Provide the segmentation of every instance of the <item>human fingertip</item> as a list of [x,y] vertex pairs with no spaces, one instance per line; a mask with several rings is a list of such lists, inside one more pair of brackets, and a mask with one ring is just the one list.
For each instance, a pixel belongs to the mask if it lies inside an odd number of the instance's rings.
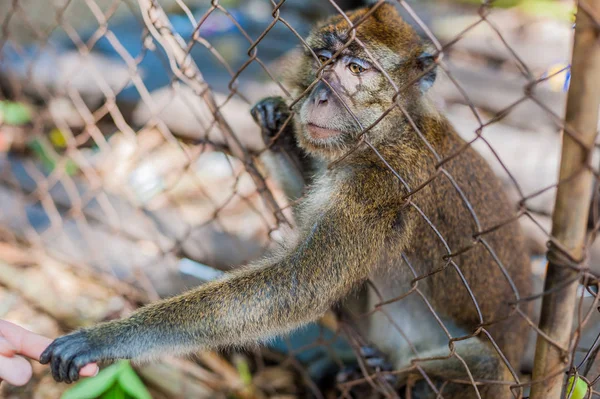
[[23,386],[27,384],[31,379],[33,375],[32,373],[32,369],[30,368],[24,368],[19,370],[12,379],[11,384],[17,386]]
[[93,377],[97,375],[99,371],[99,367],[94,363],[90,363],[83,367],[79,372],[80,375],[86,377]]
[[11,358],[8,358],[0,356],[0,370],[2,370],[2,379],[8,383],[15,386],[22,386],[28,383],[33,374],[31,366],[27,360],[19,356],[15,356]]

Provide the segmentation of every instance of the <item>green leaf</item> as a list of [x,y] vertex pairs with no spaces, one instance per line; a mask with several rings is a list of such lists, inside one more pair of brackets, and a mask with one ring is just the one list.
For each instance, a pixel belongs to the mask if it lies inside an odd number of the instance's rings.
[[126,399],[126,394],[125,392],[119,385],[115,384],[102,394],[101,399]]
[[12,125],[22,125],[27,123],[31,121],[31,113],[28,107],[22,103],[7,101],[0,101],[0,120],[7,124]]
[[246,387],[252,384],[252,374],[251,374],[249,365],[245,358],[244,358],[239,357],[235,363],[236,367],[241,379]]
[[[519,0],[495,0],[491,2],[491,6],[495,8],[510,8],[515,6],[519,4]],[[481,4],[481,0],[461,0],[462,2],[467,3],[477,4],[479,5]]]
[[571,393],[571,389],[573,391],[570,399],[584,399],[586,395],[588,390],[588,386],[586,382],[582,379],[578,377],[575,383],[575,388],[573,389],[573,384],[575,380],[575,376],[571,376],[568,380],[567,388],[566,393],[567,395]]
[[120,386],[127,394],[136,399],[153,399],[143,383],[129,363],[128,361],[122,368],[119,374],[118,378],[118,382]]
[[116,381],[121,368],[120,364],[115,364],[100,371],[97,376],[84,379],[79,382],[72,388],[64,392],[60,399],[95,399],[100,397],[114,385]]
[[543,17],[570,22],[574,22],[574,17],[576,9],[574,5],[567,3],[544,0],[524,0],[520,2],[519,7],[525,13],[539,17]]

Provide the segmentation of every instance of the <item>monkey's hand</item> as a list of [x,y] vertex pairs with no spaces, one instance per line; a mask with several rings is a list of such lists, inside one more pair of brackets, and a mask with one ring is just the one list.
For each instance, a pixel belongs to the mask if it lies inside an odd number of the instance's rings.
[[293,135],[293,126],[292,115],[289,108],[282,97],[268,97],[258,102],[250,111],[253,118],[261,128],[263,140],[266,146],[275,151],[291,148],[295,145],[295,139]]
[[[79,380],[79,370],[87,364],[102,361],[113,361],[119,359],[131,359],[139,356],[146,346],[150,346],[153,337],[149,331],[142,331],[137,322],[129,319],[123,319],[99,324],[95,326],[77,331],[54,340],[45,350],[40,357],[40,364],[50,364],[52,374],[56,381],[70,383]],[[136,345],[134,340],[142,340],[142,345]]]
[[51,371],[56,381],[70,383],[79,379],[79,370],[87,364],[101,360],[108,360],[100,355],[99,350],[91,345],[85,330],[81,330],[74,333],[58,338],[51,343],[42,354],[40,358],[40,363],[45,364],[51,363]]

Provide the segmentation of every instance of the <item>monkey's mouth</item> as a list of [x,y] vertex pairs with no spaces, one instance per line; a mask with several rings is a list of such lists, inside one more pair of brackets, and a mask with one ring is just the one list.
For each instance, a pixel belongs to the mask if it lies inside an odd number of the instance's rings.
[[311,138],[315,140],[324,140],[339,136],[343,134],[342,131],[330,129],[315,125],[316,124],[309,123],[307,126],[307,130]]

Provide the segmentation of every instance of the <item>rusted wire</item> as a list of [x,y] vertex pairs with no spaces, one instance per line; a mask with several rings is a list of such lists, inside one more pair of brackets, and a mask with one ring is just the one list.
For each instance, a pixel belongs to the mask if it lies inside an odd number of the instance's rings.
[[[123,247],[132,266],[126,279],[141,288],[151,300],[159,297],[156,269],[167,263],[174,274],[183,257],[218,267],[230,266],[205,247],[195,253],[194,246],[217,235],[231,238],[230,246],[220,252],[239,253],[238,265],[259,257],[294,222],[289,202],[266,171],[262,159],[294,122],[297,105],[321,82],[330,88],[360,131],[356,146],[327,166],[333,170],[358,148],[373,152],[404,188],[406,208],[416,213],[446,254],[427,273],[419,274],[404,253],[402,266],[412,278],[405,290],[386,297],[369,281],[378,303],[372,308],[343,322],[337,334],[345,333],[356,355],[362,376],[337,387],[345,398],[355,386],[369,387],[383,397],[400,397],[382,377],[387,374],[421,379],[441,398],[448,383],[469,384],[478,398],[486,385],[507,385],[516,399],[532,387],[531,398],[558,397],[564,387],[564,372],[584,378],[594,393],[600,370],[594,363],[600,346],[595,338],[578,363],[574,360],[586,327],[593,327],[598,297],[594,296],[592,306],[585,301],[600,277],[588,264],[585,253],[593,243],[600,221],[594,220],[593,232],[585,231],[591,194],[578,192],[580,202],[563,210],[563,220],[572,220],[578,212],[578,252],[561,235],[556,216],[551,233],[531,204],[556,190],[563,193],[583,178],[587,187],[600,176],[591,154],[597,149],[590,128],[586,132],[547,103],[540,91],[543,84],[567,71],[568,66],[542,76],[509,38],[488,1],[477,8],[476,17],[451,38],[436,38],[436,30],[422,19],[419,9],[401,0],[395,4],[435,47],[435,63],[409,82],[399,86],[357,35],[357,29],[386,1],[378,0],[360,20],[352,22],[335,0],[326,3],[349,24],[346,41],[331,59],[353,44],[361,47],[389,84],[393,97],[375,121],[366,127],[326,78],[330,60],[318,68],[315,80],[299,95],[285,85],[277,68],[265,60],[263,43],[279,29],[287,29],[299,48],[319,59],[300,32],[306,30],[285,18],[288,2],[265,1],[271,15],[254,34],[225,3],[213,0],[196,15],[190,2],[175,0],[174,5],[189,23],[187,37],[173,27],[171,14],[156,0],[113,0],[106,8],[92,0],[84,1],[95,25],[85,37],[67,16],[73,1],[52,8],[44,27],[32,19],[24,2],[13,0],[0,15],[0,98],[29,104],[36,110],[31,123],[20,129],[55,161],[49,171],[26,149],[0,156],[0,195],[10,196],[18,207],[11,215],[0,207],[0,228],[9,232],[13,241],[20,240],[54,257],[111,275],[124,274],[123,264],[114,261],[114,253],[107,255],[99,237],[109,236]],[[534,106],[557,131],[562,129],[565,142],[586,154],[569,173],[562,173],[551,183],[527,190],[502,158],[488,132],[495,127],[505,127],[509,117],[525,106]],[[434,68],[452,86],[474,123],[473,136],[450,154],[440,154],[401,102],[403,93]],[[492,112],[473,100],[457,76],[453,52],[480,28],[490,30],[511,70],[523,81],[522,92]],[[550,279],[560,267],[560,278],[527,296],[520,292],[489,238],[506,226],[526,222],[549,243]],[[449,165],[472,148],[486,150],[513,195],[514,213],[490,224],[470,202],[463,183],[451,174]],[[239,127],[230,106],[247,113],[253,101],[243,87],[243,80],[256,67],[286,101],[292,113],[274,138],[257,146],[248,136],[254,127]],[[372,142],[371,131],[393,111],[403,114],[409,128],[436,166],[428,177],[418,183],[393,166]],[[409,367],[383,372],[372,371],[360,356],[360,345],[371,344],[350,324],[376,315],[384,317],[413,352]],[[460,258],[471,251],[483,251],[512,294],[501,300],[511,306],[511,314],[497,320],[486,320],[484,309],[463,271]],[[477,328],[460,337],[452,334],[439,310],[422,291],[432,279],[449,272],[455,273],[472,305]],[[456,247],[414,199],[440,180],[452,187],[473,232]],[[402,320],[395,320],[389,306],[417,298],[447,337],[448,353],[440,356],[424,356],[403,329]],[[523,378],[519,365],[510,364],[488,328],[509,318],[522,319],[538,340],[538,355],[533,378]],[[53,39],[59,31],[67,39],[79,66],[96,86],[97,98],[91,99],[78,82],[77,68],[55,87],[41,84],[37,78],[42,51],[58,63],[63,55]],[[455,347],[455,342],[477,337],[488,341],[511,375],[512,381],[478,380]],[[213,17],[226,19],[241,43],[239,62],[233,62],[223,48],[204,31]],[[112,26],[124,8],[143,28],[140,54],[132,54]],[[146,86],[142,64],[151,54],[163,62],[168,94],[165,102]],[[104,42],[123,66],[124,81],[116,84],[100,65],[86,64]],[[465,377],[436,384],[440,376],[428,376],[423,365],[430,361],[450,359],[463,365]],[[215,89],[203,65],[193,58],[200,49],[210,55],[226,75],[226,89]],[[179,99],[192,119],[194,134],[182,133],[168,117],[169,106]],[[148,114],[144,121],[132,121],[132,112],[120,97],[129,89],[135,90]],[[324,347],[333,352],[331,340],[321,339],[288,352],[286,361],[300,371],[304,366],[293,356],[307,349]],[[581,0],[578,10],[597,34],[600,12],[592,2]],[[51,111],[61,101],[80,122],[72,124]],[[15,22],[32,37],[37,49],[32,52],[15,33]],[[541,325],[525,310],[531,302],[544,303]],[[300,372],[313,395],[322,395],[305,369]],[[573,315],[577,303],[579,316],[572,331],[570,317],[555,323],[556,314]],[[49,141],[48,136],[56,129],[65,139],[62,148]],[[24,64],[22,70],[10,70],[7,52]],[[211,180],[210,165],[221,167],[222,180]],[[32,212],[47,221],[42,229],[32,219]],[[552,362],[548,360],[539,353],[554,353]],[[253,225],[246,232],[239,224]]]

